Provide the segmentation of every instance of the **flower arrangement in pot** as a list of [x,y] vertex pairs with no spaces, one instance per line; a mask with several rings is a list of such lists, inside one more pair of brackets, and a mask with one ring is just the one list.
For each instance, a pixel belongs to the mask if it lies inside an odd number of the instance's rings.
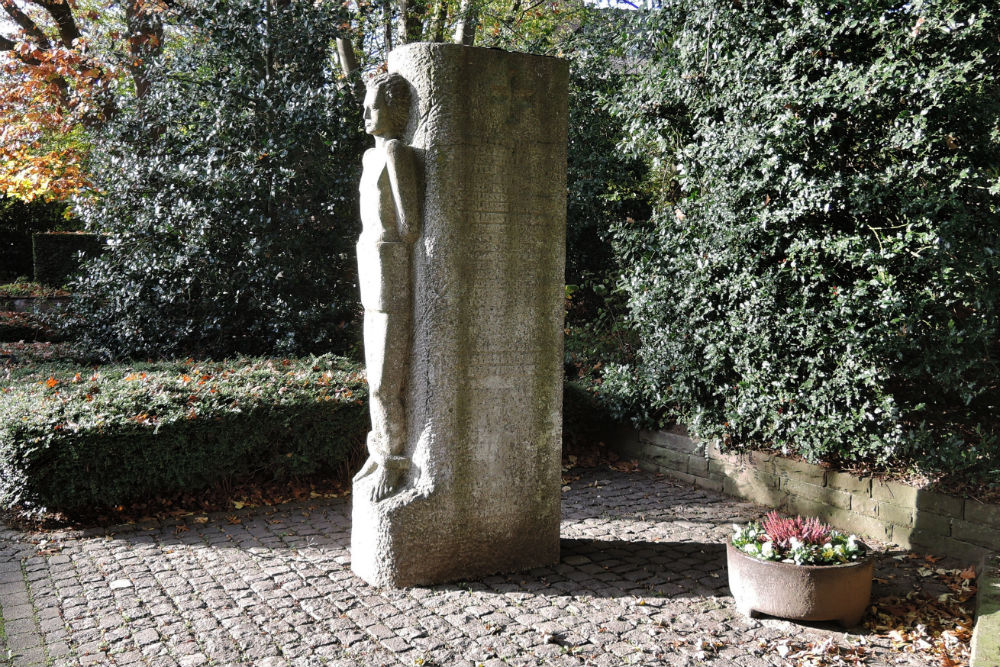
[[727,546],[727,562],[730,588],[741,612],[749,616],[761,613],[795,620],[814,621],[835,621],[846,627],[858,626],[865,613],[870,599],[874,562],[867,546],[854,535],[846,535],[813,518],[783,518],[771,511],[762,521],[735,527],[735,533]]

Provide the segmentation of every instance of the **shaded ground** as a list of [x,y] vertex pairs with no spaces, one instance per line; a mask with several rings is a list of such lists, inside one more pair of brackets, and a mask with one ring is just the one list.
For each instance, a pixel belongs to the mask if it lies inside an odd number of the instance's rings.
[[775,619],[748,620],[737,614],[726,583],[724,543],[734,523],[759,517],[763,508],[646,474],[597,468],[574,471],[563,501],[563,551],[560,564],[517,575],[400,591],[377,591],[352,575],[349,567],[350,499],[334,498],[208,515],[193,515],[110,530],[39,534],[0,531],[0,607],[3,623],[0,663],[21,667],[32,665],[293,665],[614,665],[623,664],[778,666],[789,665],[960,665],[968,647],[967,601],[970,582],[962,564],[897,553],[880,556],[872,610],[864,627],[848,634],[832,626],[795,624]]

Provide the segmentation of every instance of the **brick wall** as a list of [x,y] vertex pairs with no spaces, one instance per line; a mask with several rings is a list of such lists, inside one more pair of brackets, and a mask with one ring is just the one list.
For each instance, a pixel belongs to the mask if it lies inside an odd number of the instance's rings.
[[723,454],[714,445],[691,438],[681,426],[668,431],[629,431],[616,438],[616,449],[625,457],[638,460],[642,469],[659,472],[693,485],[718,491],[791,513],[819,517],[839,529],[903,547],[976,561],[990,552],[1000,551],[1000,506],[940,494],[899,483],[844,473],[762,452],[743,454]]

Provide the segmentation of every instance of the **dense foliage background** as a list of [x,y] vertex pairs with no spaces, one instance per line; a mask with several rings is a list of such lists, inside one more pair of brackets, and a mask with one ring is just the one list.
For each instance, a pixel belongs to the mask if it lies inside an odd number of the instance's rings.
[[114,110],[87,133],[94,146],[88,178],[97,188],[80,201],[90,229],[109,235],[111,247],[74,288],[83,296],[71,318],[76,339],[107,357],[213,356],[345,350],[358,315],[353,246],[357,234],[356,185],[366,138],[360,124],[359,73],[378,71],[388,46],[416,39],[445,39],[469,6],[479,8],[475,44],[566,57],[571,66],[567,275],[567,373],[582,383],[569,388],[572,401],[590,411],[595,393],[621,417],[651,427],[682,420],[699,436],[719,438],[728,448],[768,447],[814,460],[904,466],[996,479],[1000,472],[996,422],[1000,207],[1000,14],[986,0],[808,0],[796,3],[672,0],[651,12],[602,11],[573,0],[536,5],[455,2],[362,4],[350,13],[337,3],[302,0],[189,0],[153,14],[132,16],[142,66],[114,89]]
[[679,419],[731,446],[770,446],[814,460],[920,461],[931,468],[1000,470],[996,436],[1000,199],[1000,15],[993,4],[975,0],[748,2],[680,0],[630,21],[620,43],[633,62],[642,62],[615,103],[635,153],[650,155],[655,181],[663,184],[654,216],[646,223],[618,223],[618,248],[630,305],[630,320],[641,336],[641,355],[635,363],[615,366],[605,377],[604,392],[626,413],[652,424]]
[[171,46],[149,70],[150,91],[142,99],[128,101],[98,139],[93,176],[102,197],[84,212],[89,228],[108,235],[110,248],[75,288],[89,298],[81,301],[74,322],[81,340],[114,356],[162,356],[196,350],[198,354],[256,353],[343,349],[348,341],[343,333],[355,310],[353,242],[357,233],[356,192],[361,149],[360,110],[352,88],[337,86],[330,50],[346,16],[339,4],[299,0],[277,3],[248,0],[213,0],[185,3],[163,18]]

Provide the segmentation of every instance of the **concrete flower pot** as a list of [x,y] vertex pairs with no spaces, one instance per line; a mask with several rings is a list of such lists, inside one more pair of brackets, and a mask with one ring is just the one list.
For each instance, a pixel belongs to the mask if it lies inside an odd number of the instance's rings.
[[789,619],[807,621],[835,621],[845,628],[857,626],[865,614],[870,599],[874,565],[873,558],[839,565],[815,566],[761,560],[748,555],[727,542],[727,563],[729,586],[740,612],[750,617],[760,613]]

